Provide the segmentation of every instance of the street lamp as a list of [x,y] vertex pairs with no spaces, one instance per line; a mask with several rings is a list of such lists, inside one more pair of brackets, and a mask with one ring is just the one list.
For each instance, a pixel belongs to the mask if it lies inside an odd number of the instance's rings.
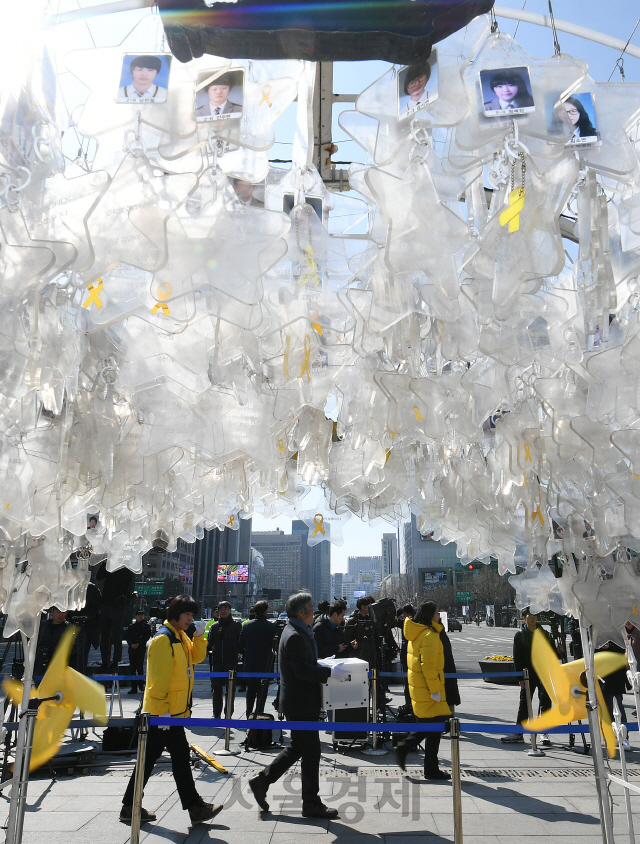
[[479,592],[476,588],[476,622],[477,626],[480,626],[479,611]]

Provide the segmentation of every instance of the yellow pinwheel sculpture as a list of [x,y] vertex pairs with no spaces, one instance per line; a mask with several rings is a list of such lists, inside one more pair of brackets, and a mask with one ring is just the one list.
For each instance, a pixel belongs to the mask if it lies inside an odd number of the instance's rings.
[[[537,717],[523,722],[522,726],[531,731],[544,733],[550,728],[587,718],[587,692],[586,669],[584,658],[562,665],[543,633],[537,629],[533,634],[532,655],[532,664],[552,702],[552,708]],[[599,705],[599,720],[609,755],[612,759],[616,752],[616,742],[611,723],[611,719],[599,685],[596,680],[596,693]],[[604,677],[627,666],[626,654],[616,653],[597,653],[594,658],[595,670],[598,677]]]
[[[54,756],[59,748],[66,730],[77,707],[85,713],[91,713],[96,722],[103,724],[107,723],[105,690],[103,686],[70,668],[68,662],[74,640],[80,628],[74,626],[65,631],[37,690],[32,690],[30,697],[49,698],[61,692],[62,697],[61,702],[45,701],[40,705],[35,726],[30,770],[35,770]],[[6,694],[19,706],[22,700],[23,684],[15,680],[7,680],[2,684]]]

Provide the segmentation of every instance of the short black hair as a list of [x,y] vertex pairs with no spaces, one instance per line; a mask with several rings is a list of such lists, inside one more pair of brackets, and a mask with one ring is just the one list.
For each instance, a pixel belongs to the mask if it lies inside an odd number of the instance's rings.
[[330,605],[329,601],[325,600],[320,600],[318,603],[317,608],[319,612],[326,613],[330,606]]
[[231,88],[238,84],[237,77],[237,73],[229,72],[230,73],[225,73],[208,82],[204,87],[204,91],[208,91],[211,86],[221,85],[225,85]]
[[183,612],[192,612],[195,616],[198,612],[198,605],[190,595],[183,594],[173,598],[168,607],[167,612],[167,620],[177,620]]
[[154,70],[158,73],[162,67],[162,61],[158,56],[150,55],[136,56],[131,62],[129,68],[131,73],[135,67],[139,67]]
[[232,605],[229,601],[223,600],[224,601],[220,601],[217,607],[218,610],[225,607],[232,609]]
[[268,612],[269,606],[267,600],[261,600],[255,603],[254,610],[256,615],[264,615]]
[[508,84],[517,85],[520,93],[528,93],[528,89],[525,81],[519,72],[508,68],[503,68],[495,73],[491,78],[490,83],[490,88],[495,91],[495,86]]
[[341,600],[336,600],[328,607],[328,615],[330,616],[335,614],[339,615],[346,610],[347,606],[345,602]]
[[359,598],[358,597],[356,604],[357,609],[359,609],[363,606],[365,605],[369,605],[371,603],[369,599],[369,597],[365,597],[363,596]]
[[423,76],[426,76],[426,82],[429,81],[431,74],[431,67],[428,62],[423,64],[415,65],[410,66],[407,70],[404,81],[404,91],[405,95],[408,95],[408,85],[413,81]]
[[289,596],[286,601],[285,608],[286,613],[289,618],[297,618],[299,612],[302,611],[308,607],[309,603],[312,603],[312,594],[302,591]]

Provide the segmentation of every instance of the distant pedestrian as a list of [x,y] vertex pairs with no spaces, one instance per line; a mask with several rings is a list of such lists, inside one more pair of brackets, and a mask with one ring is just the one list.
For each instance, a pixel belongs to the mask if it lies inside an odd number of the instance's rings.
[[[146,647],[148,642],[151,637],[151,627],[144,619],[145,614],[143,608],[137,608],[134,620],[125,631],[125,638],[128,644],[129,658],[129,672],[132,677],[144,674],[145,668]],[[131,687],[129,694],[138,694],[138,685],[142,691],[145,686],[144,680],[139,681],[135,679],[131,681]]]
[[[218,604],[218,620],[208,630],[208,647],[210,668],[211,672],[222,672],[227,673],[232,670],[237,671],[239,662],[240,646],[240,638],[242,630],[242,624],[234,620],[231,614],[231,604],[225,600]],[[222,717],[223,705],[223,689],[227,694],[228,684],[226,678],[211,678],[213,702],[213,717],[218,719]],[[233,713],[235,701],[231,700],[231,713]]]
[[[240,638],[240,647],[243,652],[243,668],[246,673],[266,673],[272,653],[273,639],[276,633],[276,626],[267,619],[268,607],[267,601],[262,600],[255,603],[255,618],[242,626]],[[263,702],[258,700],[262,682],[261,678],[246,678],[247,691],[246,696],[246,715],[247,719],[253,712],[257,699],[259,704],[255,714],[262,714]],[[268,688],[268,678],[265,684]]]

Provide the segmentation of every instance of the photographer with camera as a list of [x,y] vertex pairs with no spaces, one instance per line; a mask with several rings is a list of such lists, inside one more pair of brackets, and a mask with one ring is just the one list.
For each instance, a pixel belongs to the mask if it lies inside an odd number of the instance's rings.
[[370,605],[376,601],[372,596],[357,598],[356,609],[345,622],[344,640],[348,642],[356,641],[357,645],[350,651],[345,652],[344,656],[354,657],[367,661],[370,669],[378,668],[379,655],[382,639],[376,630],[373,618],[369,612]]
[[350,642],[345,642],[344,618],[346,610],[346,604],[339,599],[329,606],[326,615],[321,616],[314,624],[313,631],[318,651],[319,658],[334,657],[341,654],[350,647],[355,651],[359,645],[355,638]]
[[[144,619],[144,610],[139,607],[136,611],[134,620],[126,630],[125,637],[128,645],[130,669],[131,676],[141,675],[144,673],[146,650],[147,643],[152,636],[151,627]],[[132,680],[131,687],[129,694],[138,694],[138,683],[143,691],[144,689],[144,681]]]
[[[227,601],[223,601],[218,604],[218,620],[209,628],[207,649],[209,653],[210,672],[227,672],[231,670],[238,671],[242,625],[234,620],[231,614],[231,604]],[[213,702],[213,718],[221,718],[223,709],[223,689],[227,690],[228,686],[226,678],[211,678],[211,682]],[[233,713],[234,701],[231,701],[231,713]]]
[[[313,609],[312,596],[306,592],[300,592],[289,597],[285,603],[288,620],[281,637],[279,649],[280,685],[280,707],[288,721],[319,721],[322,702],[321,686],[331,675],[345,681],[350,674],[339,664],[332,668],[317,664],[318,653],[311,625],[313,621]],[[321,750],[318,730],[291,730],[291,744],[284,748],[272,763],[257,776],[249,780],[249,785],[261,810],[266,812],[270,810],[266,798],[269,786],[274,783],[299,760],[301,760],[302,798],[302,816],[330,819],[338,816],[338,811],[323,804],[319,796],[319,769]]]
[[[195,621],[195,634],[192,642],[186,635],[186,631],[193,623],[199,605],[188,595],[180,595],[172,600],[167,611],[167,619],[153,639],[148,649],[147,668],[147,680],[142,709],[154,716],[170,716],[174,718],[190,718],[194,679],[194,665],[205,659],[207,644],[204,637],[205,621]],[[165,749],[169,751],[173,773],[183,809],[188,810],[192,826],[214,818],[224,807],[204,802],[196,790],[190,764],[190,748],[183,726],[149,726],[143,788],[146,784],[155,764]],[[134,769],[123,798],[120,821],[131,822],[136,773]],[[141,822],[156,820],[156,815],[141,808]]]
[[[276,633],[276,627],[267,619],[268,605],[267,601],[261,600],[255,604],[255,618],[242,625],[239,646],[244,655],[243,670],[249,673],[267,673],[271,657],[273,640]],[[260,678],[247,678],[246,710],[247,719],[253,712],[262,682]],[[262,714],[259,705],[255,714]]]

